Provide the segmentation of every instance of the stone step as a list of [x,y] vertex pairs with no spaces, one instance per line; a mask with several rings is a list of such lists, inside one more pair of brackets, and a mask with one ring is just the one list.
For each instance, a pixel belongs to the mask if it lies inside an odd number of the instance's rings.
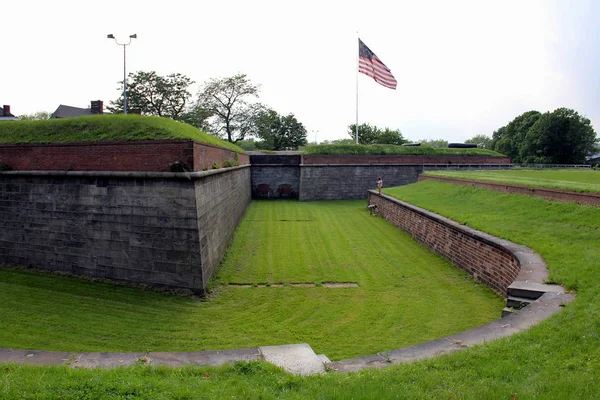
[[502,315],[500,316],[505,317],[509,315],[512,315],[514,311],[514,309],[509,307],[505,307],[502,311]]
[[325,369],[324,362],[320,355],[319,357],[307,343],[301,344],[293,344],[277,346],[263,346],[259,348],[264,360],[282,368],[288,372],[297,375],[310,375],[324,373]]
[[507,292],[508,296],[531,299],[535,300],[542,296],[545,293],[549,292],[560,293],[564,293],[564,288],[558,285],[553,285],[545,284],[523,281],[514,281],[508,288]]
[[512,296],[508,296],[506,300],[506,307],[517,309],[520,309],[528,305],[535,300],[529,298]]

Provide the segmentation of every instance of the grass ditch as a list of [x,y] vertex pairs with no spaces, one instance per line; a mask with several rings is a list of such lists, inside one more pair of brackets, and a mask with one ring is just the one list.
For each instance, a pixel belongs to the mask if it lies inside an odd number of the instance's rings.
[[[250,205],[218,273],[211,282],[211,297],[203,302],[140,290],[21,270],[0,269],[0,318],[3,328],[0,332],[0,347],[65,351],[177,351],[212,350],[307,342],[318,352],[327,354],[331,359],[342,359],[409,345],[455,333],[497,319],[502,308],[502,300],[486,287],[473,281],[467,274],[421,246],[408,236],[380,218],[370,216],[363,201],[336,202],[256,201]],[[323,284],[331,282],[356,282],[360,286],[352,288],[329,288]],[[281,220],[313,219],[310,223],[292,223]],[[257,288],[234,288],[230,284],[250,284]]]
[[459,399],[596,399],[600,390],[600,251],[600,208],[566,203],[556,203],[526,196],[503,194],[488,190],[429,181],[397,188],[383,189],[386,193],[503,238],[529,246],[542,255],[547,263],[553,281],[565,283],[569,289],[577,289],[578,297],[560,313],[521,334],[447,356],[378,370],[369,370],[351,374],[329,374],[324,376],[298,377],[288,375],[270,365],[253,362],[215,368],[188,368],[170,369],[139,366],[114,370],[72,370],[65,367],[48,367],[5,365],[0,367],[0,392],[4,398],[53,398],[76,399],[83,397],[153,399],[182,398],[222,398],[229,397],[275,399],[336,398],[370,399],[377,398]]
[[540,187],[565,190],[577,192],[585,192],[600,193],[600,171],[590,169],[582,170],[576,169],[563,170],[551,169],[544,170],[524,169],[513,169],[498,171],[489,170],[459,171],[430,171],[425,173],[425,175],[476,180],[498,183],[514,184],[532,187]]

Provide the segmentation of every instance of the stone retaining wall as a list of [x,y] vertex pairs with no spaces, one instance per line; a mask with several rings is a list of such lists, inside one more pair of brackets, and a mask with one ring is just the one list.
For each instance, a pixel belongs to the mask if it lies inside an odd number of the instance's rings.
[[209,278],[220,261],[232,235],[250,200],[250,168],[246,166],[191,174],[159,173],[13,172],[0,173],[0,264],[26,266],[81,275],[154,285],[189,289],[197,293],[203,293]]
[[451,178],[435,176],[420,175],[418,180],[433,180],[450,183],[469,186],[478,187],[494,190],[505,193],[527,195],[539,197],[546,199],[559,201],[572,202],[589,205],[600,206],[600,194],[592,193],[575,192],[563,190],[538,187],[533,187],[511,184],[488,182],[456,178]]
[[377,205],[378,209],[377,213],[387,220],[409,233],[418,241],[462,268],[476,279],[484,283],[501,295],[506,296],[507,289],[517,278],[521,272],[521,263],[515,254],[520,253],[524,254],[526,259],[526,248],[462,225],[443,217],[386,195],[379,195],[372,190],[369,194],[369,203]]

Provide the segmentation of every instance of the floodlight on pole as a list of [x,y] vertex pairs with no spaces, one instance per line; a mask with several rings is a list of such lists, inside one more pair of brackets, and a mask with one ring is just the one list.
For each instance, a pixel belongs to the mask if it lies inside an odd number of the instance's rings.
[[124,114],[127,114],[127,86],[126,63],[126,46],[130,44],[132,39],[137,39],[137,34],[129,35],[129,41],[126,43],[119,43],[116,38],[113,34],[108,34],[107,37],[109,39],[114,39],[117,45],[123,46],[123,55],[124,59],[123,66],[124,75],[123,84],[123,108]]

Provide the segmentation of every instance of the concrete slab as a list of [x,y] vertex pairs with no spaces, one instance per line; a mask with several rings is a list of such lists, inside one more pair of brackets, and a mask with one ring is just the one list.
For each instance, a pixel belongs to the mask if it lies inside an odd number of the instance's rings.
[[295,344],[276,346],[263,346],[259,348],[265,360],[284,369],[288,372],[298,375],[310,375],[324,373],[325,369],[323,361],[316,354],[308,344],[304,343],[302,344]]
[[86,369],[101,368],[113,368],[121,366],[130,366],[139,363],[145,363],[145,359],[146,353],[79,353],[72,358],[68,364],[74,368],[82,368]]
[[261,359],[261,354],[257,347],[249,349],[241,349],[217,351],[183,352],[151,352],[146,355],[147,362],[152,365],[161,365],[173,367],[177,367],[186,365],[209,366],[219,366],[228,363],[233,363],[237,361],[251,361]]
[[65,352],[61,352],[22,350],[4,349],[0,349],[0,362],[28,364],[45,365],[59,365],[67,363],[74,355],[73,353]]

